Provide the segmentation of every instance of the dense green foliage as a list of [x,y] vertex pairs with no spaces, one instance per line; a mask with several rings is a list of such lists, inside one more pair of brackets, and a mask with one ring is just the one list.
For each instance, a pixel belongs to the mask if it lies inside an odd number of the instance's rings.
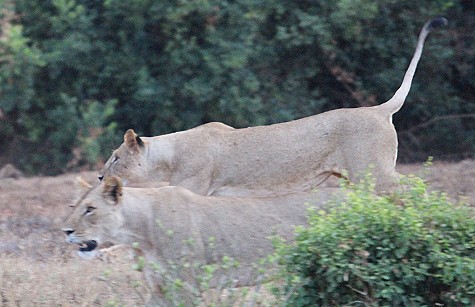
[[409,181],[407,190],[396,196],[377,196],[373,193],[370,180],[349,191],[346,201],[334,201],[327,211],[313,209],[309,215],[309,227],[301,227],[297,232],[296,244],[291,245],[279,244],[278,257],[282,265],[285,284],[278,293],[287,299],[286,305],[293,306],[444,306],[475,305],[475,221],[473,208],[452,204],[440,193],[426,194],[424,182],[412,177]]
[[473,156],[475,141],[473,114],[475,110],[474,6],[472,2],[459,0],[412,1],[408,0],[268,1],[243,0],[235,1],[191,0],[170,1],[148,0],[0,0],[2,19],[0,48],[0,163],[13,162],[25,170],[52,173],[101,161],[119,141],[125,129],[132,128],[143,135],[156,135],[188,128],[210,121],[219,121],[238,127],[285,121],[340,107],[352,107],[378,104],[390,98],[399,85],[414,49],[417,35],[424,22],[435,15],[446,15],[451,23],[449,28],[435,31],[429,37],[407,103],[394,119],[400,138],[400,156],[402,160],[425,160],[427,156],[458,159]]

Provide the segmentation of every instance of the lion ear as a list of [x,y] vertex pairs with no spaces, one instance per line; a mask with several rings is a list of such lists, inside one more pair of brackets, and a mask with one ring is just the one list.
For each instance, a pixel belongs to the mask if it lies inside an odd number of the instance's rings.
[[81,190],[86,191],[90,190],[93,186],[84,180],[82,177],[78,176],[77,178],[76,176],[76,187]]
[[141,138],[135,133],[133,129],[128,129],[124,135],[124,142],[126,146],[130,151],[134,152],[138,152],[139,150],[144,144]]
[[103,197],[109,200],[113,201],[114,205],[118,203],[122,195],[122,184],[120,179],[116,177],[112,176],[108,177],[106,177],[103,188]]
[[[89,191],[93,188],[93,186],[84,180],[82,177],[78,176],[77,178],[76,176],[75,184],[76,190],[75,195],[76,201],[80,199],[82,197]],[[71,203],[70,206],[73,206]]]

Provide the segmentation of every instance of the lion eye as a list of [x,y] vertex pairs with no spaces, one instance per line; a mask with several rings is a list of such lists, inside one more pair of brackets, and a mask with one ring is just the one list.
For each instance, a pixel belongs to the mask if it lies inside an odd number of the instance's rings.
[[112,162],[112,163],[116,163],[120,158],[118,156],[114,156],[114,158]]
[[90,206],[89,205],[86,209],[84,214],[87,215],[92,214],[95,210],[97,208]]

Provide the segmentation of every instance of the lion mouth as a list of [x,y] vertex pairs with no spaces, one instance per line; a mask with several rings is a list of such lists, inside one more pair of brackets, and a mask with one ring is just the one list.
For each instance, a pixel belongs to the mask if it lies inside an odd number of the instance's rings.
[[94,250],[97,246],[97,242],[93,240],[88,241],[84,242],[80,245],[79,251],[82,252],[89,252]]

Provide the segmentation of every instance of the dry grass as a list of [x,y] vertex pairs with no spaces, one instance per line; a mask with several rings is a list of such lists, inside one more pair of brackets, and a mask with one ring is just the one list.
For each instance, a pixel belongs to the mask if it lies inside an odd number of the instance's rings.
[[[396,168],[403,174],[414,173],[425,178],[431,188],[437,190],[446,192],[453,200],[468,203],[475,207],[475,160],[465,160],[457,163],[439,162],[434,162],[432,166],[427,170],[420,164],[402,165]],[[424,175],[427,171],[428,173]]]
[[[74,181],[77,174],[54,177],[41,177],[16,180],[6,179],[0,180],[0,306],[142,306],[149,296],[141,273],[132,268],[134,262],[126,253],[112,263],[100,260],[86,261],[82,260],[75,255],[75,247],[67,245],[61,230],[61,223],[68,213],[69,205],[75,198]],[[95,181],[93,172],[80,174],[91,182]]]
[[[141,273],[133,269],[134,262],[127,252],[121,252],[111,262],[98,260],[84,261],[75,256],[75,247],[66,244],[65,238],[60,229],[61,225],[69,210],[68,206],[75,198],[75,178],[78,174],[68,174],[56,177],[38,177],[17,179],[0,179],[0,306],[142,306],[148,300],[148,291]],[[456,164],[444,163],[435,163],[427,177],[430,184],[436,188],[446,191],[454,199],[464,199],[475,205],[475,161],[467,160]],[[423,166],[419,165],[404,165],[397,168],[403,173],[420,173]],[[95,173],[89,172],[79,174],[89,182],[96,182]],[[257,294],[251,292],[247,298],[258,304],[263,292]],[[219,294],[211,292],[207,295],[214,301],[223,299],[223,295],[229,292]]]
[[33,261],[25,257],[7,257],[0,258],[0,266],[3,270],[0,274],[1,301],[3,306],[103,306],[107,305],[134,306],[143,306],[147,296],[147,290],[142,280],[141,274],[131,269],[131,263],[106,263],[98,261],[84,261],[73,258],[66,260],[54,257],[43,261]]

